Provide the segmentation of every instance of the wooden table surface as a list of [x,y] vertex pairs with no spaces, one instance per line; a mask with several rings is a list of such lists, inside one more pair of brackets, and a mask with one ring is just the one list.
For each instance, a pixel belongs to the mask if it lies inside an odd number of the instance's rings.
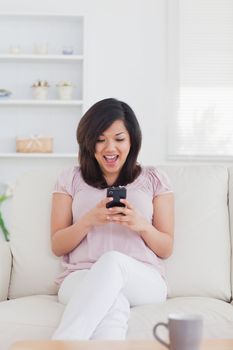
[[[136,341],[22,341],[14,343],[10,349],[11,350],[164,350],[167,348],[162,345],[156,341],[145,341],[140,340]],[[209,340],[203,340],[200,350],[233,350],[233,339],[213,339]]]

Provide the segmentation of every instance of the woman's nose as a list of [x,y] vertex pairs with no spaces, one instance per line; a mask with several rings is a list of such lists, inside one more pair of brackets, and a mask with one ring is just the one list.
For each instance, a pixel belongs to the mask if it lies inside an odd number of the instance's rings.
[[111,150],[115,149],[115,141],[111,140],[108,140],[106,143],[106,148],[107,150]]

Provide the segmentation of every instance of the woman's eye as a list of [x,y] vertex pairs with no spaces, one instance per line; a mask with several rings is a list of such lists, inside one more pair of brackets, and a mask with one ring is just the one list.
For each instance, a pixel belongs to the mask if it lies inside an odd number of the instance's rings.
[[124,141],[124,139],[116,139],[116,141]]
[[97,142],[99,143],[100,142],[104,142],[106,140],[102,139],[98,139]]

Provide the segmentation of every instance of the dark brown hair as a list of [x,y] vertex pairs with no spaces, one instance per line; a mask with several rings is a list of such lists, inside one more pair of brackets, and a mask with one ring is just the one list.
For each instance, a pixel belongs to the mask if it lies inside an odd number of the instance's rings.
[[77,139],[79,146],[79,159],[82,176],[86,183],[97,188],[106,188],[108,186],[97,161],[95,157],[95,148],[98,137],[117,120],[122,120],[130,136],[131,147],[126,160],[114,185],[114,186],[125,185],[134,181],[141,171],[141,167],[137,162],[137,158],[141,145],[141,132],[139,124],[133,111],[130,106],[123,102],[113,98],[108,98],[95,103],[84,115],[81,119],[77,129]]

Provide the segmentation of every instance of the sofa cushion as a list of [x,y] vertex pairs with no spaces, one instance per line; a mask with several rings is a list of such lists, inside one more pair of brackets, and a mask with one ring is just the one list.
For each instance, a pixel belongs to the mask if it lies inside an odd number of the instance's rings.
[[60,319],[63,312],[63,306],[57,302],[57,296],[49,296],[37,295],[39,296],[34,296],[19,298],[13,300],[5,301],[0,303],[0,339],[1,349],[8,349],[11,344],[19,340],[32,339],[30,340],[39,339],[50,339],[52,334]]
[[[233,338],[233,306],[227,302],[211,298],[199,297],[181,297],[169,299],[165,302],[160,304],[146,305],[135,307],[131,309],[127,339],[153,339],[152,329],[155,324],[159,322],[167,322],[168,316],[171,313],[198,313],[204,317],[204,338],[208,339],[215,338]],[[168,333],[160,327],[159,333],[165,340]]]
[[174,252],[172,256],[165,261],[167,273],[169,293],[169,297],[186,296],[206,296],[213,297],[224,300],[230,300],[231,296],[230,279],[230,262],[231,246],[229,228],[228,203],[228,173],[227,168],[223,166],[207,165],[196,165],[180,166],[167,166],[162,168],[168,175],[173,185],[175,196],[175,229]]
[[44,172],[36,171],[31,171],[22,175],[17,181],[12,202],[12,218],[11,239],[10,244],[13,257],[13,263],[11,280],[9,294],[10,299],[27,295],[46,294],[57,294],[57,286],[54,281],[60,270],[60,266],[59,259],[55,257],[51,250],[50,241],[50,219],[52,190],[57,177],[57,171]]
[[[169,299],[165,303],[144,305],[144,306],[135,307],[131,309],[127,339],[153,339],[152,330],[155,324],[162,321],[166,322],[169,314],[176,312],[198,313],[204,316],[204,338],[233,338],[233,306],[223,301],[211,298],[197,297],[187,297],[185,298],[179,298]],[[39,295],[37,296],[25,297],[3,302],[0,303],[0,342],[2,350],[8,349],[10,345],[16,341],[23,340],[51,339],[53,333],[59,322],[64,309],[63,305],[58,303],[56,296],[47,296]],[[164,332],[163,336],[166,337],[166,332]]]

